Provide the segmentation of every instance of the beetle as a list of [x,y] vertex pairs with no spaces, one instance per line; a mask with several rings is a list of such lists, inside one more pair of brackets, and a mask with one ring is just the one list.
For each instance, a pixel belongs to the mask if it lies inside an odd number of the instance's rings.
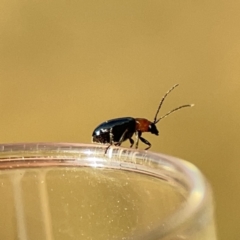
[[92,143],[109,144],[105,152],[106,153],[108,149],[111,145],[120,146],[124,141],[129,140],[130,142],[130,149],[134,145],[134,141],[132,137],[135,132],[136,136],[136,142],[135,147],[138,148],[139,140],[146,144],[148,147],[144,149],[146,150],[150,149],[151,145],[149,141],[142,137],[142,132],[149,132],[153,134],[158,136],[159,132],[156,125],[159,121],[165,118],[169,115],[176,111],[186,107],[192,107],[193,104],[182,105],[168,112],[161,117],[157,119],[158,114],[165,99],[170,92],[180,84],[175,84],[172,88],[167,91],[161,100],[154,118],[153,122],[150,121],[144,118],[123,117],[109,120],[102,123],[93,131],[92,136]]

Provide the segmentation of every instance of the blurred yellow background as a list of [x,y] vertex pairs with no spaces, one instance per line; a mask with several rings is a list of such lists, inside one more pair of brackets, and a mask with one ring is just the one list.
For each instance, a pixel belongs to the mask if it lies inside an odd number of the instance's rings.
[[[239,101],[240,89],[240,1],[188,1],[144,1],[140,0],[104,1],[57,0],[41,1],[0,0],[0,130],[0,143],[25,142],[75,142],[90,143],[93,129],[102,122],[111,118],[129,116],[153,119],[160,100],[164,93],[177,82],[181,85],[167,97],[159,115],[162,115],[173,108],[186,103],[196,103],[193,109],[184,109],[159,123],[160,137],[144,133],[144,137],[152,143],[152,151],[161,152],[188,160],[197,165],[208,178],[213,187],[216,203],[216,217],[219,239],[240,239],[239,229],[240,217],[240,161],[239,157],[240,127]],[[140,148],[146,147],[140,143]]]

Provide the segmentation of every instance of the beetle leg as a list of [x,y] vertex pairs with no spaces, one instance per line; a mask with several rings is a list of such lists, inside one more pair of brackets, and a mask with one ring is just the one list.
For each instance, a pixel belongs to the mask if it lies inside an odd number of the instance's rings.
[[105,154],[106,154],[111,145],[112,144],[110,144],[106,147],[104,155]]
[[147,145],[149,146],[144,150],[147,150],[151,148],[151,143],[147,141],[147,140],[140,136],[139,135],[140,140]]
[[110,144],[106,147],[105,154],[106,154],[109,148],[113,143],[113,138],[114,136],[112,132],[112,128],[111,127],[109,134],[109,142]]
[[[114,144],[114,140],[113,138],[114,136],[112,132],[112,128],[111,127],[109,134],[109,139],[110,137],[109,141],[110,143],[107,147],[105,151],[105,155],[106,154],[110,146]],[[124,138],[126,134],[128,131],[128,129],[126,129],[122,135],[119,141],[119,142],[116,143],[115,146],[120,146],[124,140]]]
[[140,135],[141,137],[141,133],[142,132],[136,131],[135,135],[136,133],[136,143],[135,148],[137,149],[138,148],[139,140]]
[[134,140],[131,138],[129,138],[130,143],[131,143],[130,147],[131,149],[134,143]]
[[126,129],[122,135],[119,141],[116,145],[116,146],[120,146],[124,140],[124,138],[126,134],[128,131],[128,129]]
[[113,138],[114,136],[112,132],[112,128],[111,127],[109,134],[109,142],[111,146],[113,143]]

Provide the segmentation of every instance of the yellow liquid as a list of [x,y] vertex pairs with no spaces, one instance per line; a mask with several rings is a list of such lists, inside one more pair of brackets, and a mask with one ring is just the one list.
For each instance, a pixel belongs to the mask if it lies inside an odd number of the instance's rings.
[[[0,173],[0,194],[1,198],[0,211],[0,239],[13,240],[19,239],[20,240],[68,240],[82,239],[87,240],[136,239],[137,235],[151,231],[161,220],[164,224],[164,219],[178,209],[187,204],[185,198],[178,190],[175,186],[170,185],[167,181],[142,174],[128,171],[85,167],[58,167],[54,168],[45,168],[5,170]],[[172,239],[185,239],[198,240],[215,239],[214,232],[214,227],[209,223],[206,228],[191,233],[192,237],[182,236]]]

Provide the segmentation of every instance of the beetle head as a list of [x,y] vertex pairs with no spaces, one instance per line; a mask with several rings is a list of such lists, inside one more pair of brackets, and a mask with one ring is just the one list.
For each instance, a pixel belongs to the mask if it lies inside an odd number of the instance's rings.
[[152,133],[153,134],[154,134],[158,136],[159,134],[159,132],[155,124],[153,123],[151,123],[148,127],[148,131]]

